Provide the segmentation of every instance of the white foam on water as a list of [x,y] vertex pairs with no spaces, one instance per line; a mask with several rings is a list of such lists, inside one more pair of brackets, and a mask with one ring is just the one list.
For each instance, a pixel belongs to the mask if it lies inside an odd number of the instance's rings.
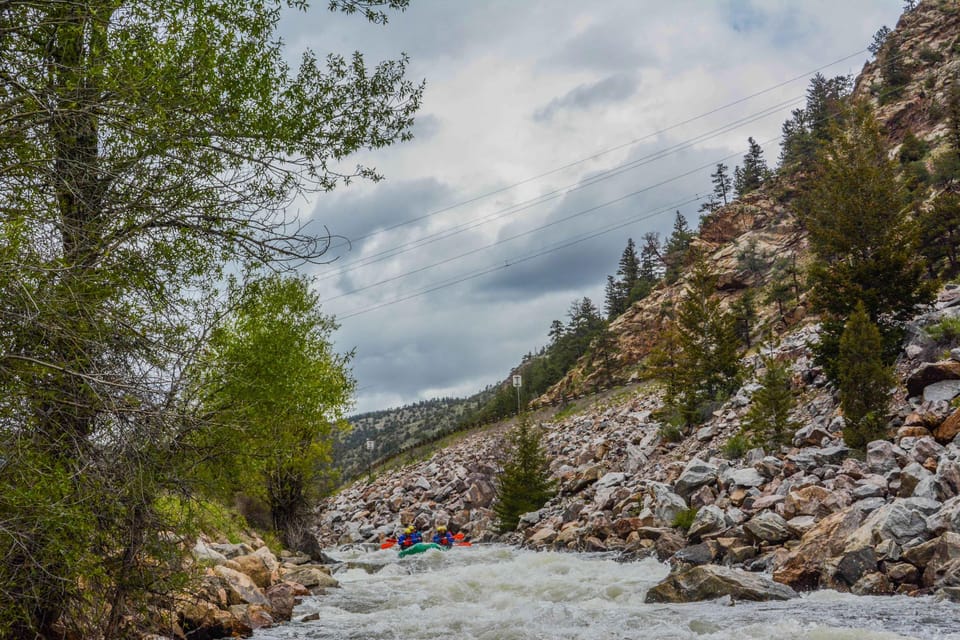
[[[534,552],[497,545],[480,545],[433,551],[399,560],[394,550],[367,552],[356,549],[330,555],[351,567],[334,575],[342,585],[324,596],[306,599],[296,610],[292,624],[256,632],[257,640],[303,639],[320,640],[435,640],[439,637],[466,640],[960,640],[960,605],[925,598],[889,597],[860,597],[823,590],[786,602],[723,604],[719,602],[672,605],[644,603],[645,592],[667,575],[668,567],[651,559],[621,564],[604,555]],[[319,613],[318,621],[296,622],[305,615]]]

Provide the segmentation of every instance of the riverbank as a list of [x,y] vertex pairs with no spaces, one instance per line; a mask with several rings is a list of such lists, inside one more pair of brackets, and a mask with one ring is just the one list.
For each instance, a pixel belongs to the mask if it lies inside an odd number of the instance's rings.
[[916,319],[899,365],[902,383],[890,411],[890,438],[869,443],[863,455],[848,449],[842,442],[843,420],[834,392],[814,362],[808,345],[817,339],[817,325],[801,326],[762,354],[788,364],[800,402],[791,414],[796,426],[791,446],[731,454],[729,443],[738,434],[757,384],[760,354],[747,355],[742,365],[754,374],[699,427],[672,443],[666,426],[656,419],[662,403],[654,385],[644,385],[579,409],[568,417],[543,420],[544,441],[560,493],[541,509],[523,517],[518,531],[502,537],[495,532],[492,505],[505,428],[476,433],[416,464],[348,487],[325,503],[319,514],[318,536],[325,545],[373,542],[410,523],[424,531],[442,523],[477,540],[509,542],[531,549],[617,553],[623,560],[656,557],[681,571],[697,565],[715,564],[772,574],[775,580],[799,591],[829,589],[863,595],[898,594],[960,599],[960,413],[951,404],[960,392],[960,355],[944,361],[923,328],[960,315],[956,289],[943,292],[937,310]]

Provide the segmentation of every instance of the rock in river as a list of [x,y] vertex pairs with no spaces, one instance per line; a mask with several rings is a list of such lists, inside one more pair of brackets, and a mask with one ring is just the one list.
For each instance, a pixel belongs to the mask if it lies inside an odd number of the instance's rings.
[[764,601],[769,600],[785,600],[798,597],[797,593],[790,587],[775,582],[765,575],[752,573],[741,570],[713,565],[703,565],[669,575],[666,579],[648,591],[644,600],[648,603],[666,602],[673,603],[696,602],[729,596],[734,600]]

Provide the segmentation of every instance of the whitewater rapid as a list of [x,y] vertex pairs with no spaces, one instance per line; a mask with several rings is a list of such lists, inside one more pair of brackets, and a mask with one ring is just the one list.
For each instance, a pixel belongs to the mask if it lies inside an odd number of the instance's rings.
[[[960,605],[928,598],[888,597],[860,597],[823,590],[788,602],[726,604],[719,602],[678,605],[644,604],[645,592],[667,574],[667,566],[653,560],[620,563],[605,555],[535,552],[498,545],[481,545],[427,553],[402,559],[392,550],[330,552],[347,567],[335,575],[342,587],[318,598],[308,598],[295,610],[293,623],[255,633],[256,640],[304,639],[323,640],[589,640],[903,640],[960,640]],[[311,614],[320,614],[317,621],[301,621]]]

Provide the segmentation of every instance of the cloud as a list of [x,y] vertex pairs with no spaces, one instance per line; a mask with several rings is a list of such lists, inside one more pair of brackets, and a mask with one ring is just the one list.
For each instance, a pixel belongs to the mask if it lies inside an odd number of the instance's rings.
[[546,105],[535,110],[532,117],[535,122],[547,122],[552,120],[558,113],[566,110],[583,111],[607,104],[623,101],[635,94],[639,86],[639,80],[634,74],[616,74],[594,83],[588,84],[581,84],[564,95],[552,100]]

